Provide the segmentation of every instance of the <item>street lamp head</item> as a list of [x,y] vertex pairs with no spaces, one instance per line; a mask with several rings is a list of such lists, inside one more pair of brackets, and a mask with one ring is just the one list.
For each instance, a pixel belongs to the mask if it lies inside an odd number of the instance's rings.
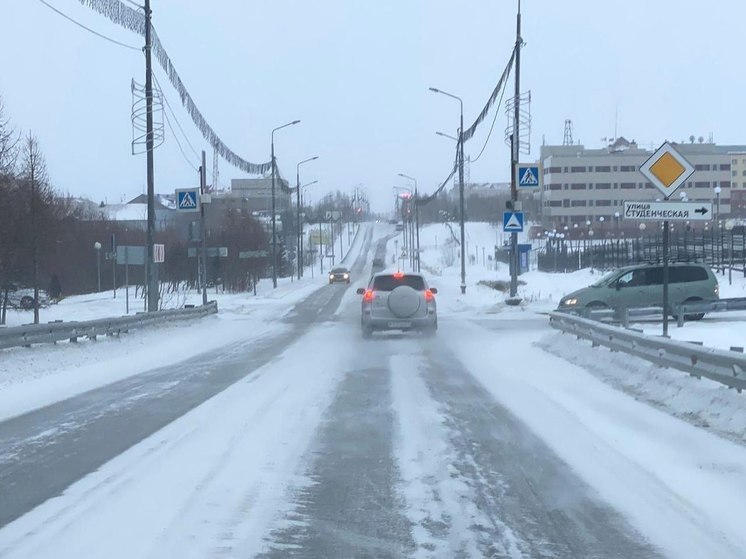
[[94,249],[98,251],[100,251],[102,247],[102,245],[100,242],[96,241],[94,244]]
[[298,120],[295,120],[291,122],[290,125],[294,125],[299,123],[302,121]]
[[716,186],[714,189],[715,194],[718,195],[722,192],[722,190],[720,186]]
[[439,90],[438,89],[433,87],[429,87],[429,90],[433,92],[438,93],[441,91]]

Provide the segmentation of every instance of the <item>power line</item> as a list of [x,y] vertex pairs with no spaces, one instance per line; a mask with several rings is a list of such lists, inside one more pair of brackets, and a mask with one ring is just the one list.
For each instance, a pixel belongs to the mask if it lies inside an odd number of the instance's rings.
[[154,72],[152,74],[157,86],[160,90],[162,94],[165,103],[167,107],[171,112],[174,119],[184,138],[194,154],[197,157],[198,161],[201,157],[190,141],[179,121],[165,94]]
[[44,0],[39,0],[41,3],[69,21],[95,35],[103,39],[120,46],[140,52],[142,49],[121,42],[106,36],[82,24],[53,6]]
[[185,160],[194,170],[194,171],[198,171],[198,168],[190,161],[183,148],[172,126],[169,118],[168,113],[164,113],[165,119],[168,126],[178,146],[181,153]]
[[484,152],[489,141],[495,125],[506,89],[508,81],[506,79],[503,84],[502,92],[501,92],[499,100],[495,109],[495,114],[491,126],[484,144],[478,156],[474,159],[469,160],[471,163],[476,162],[481,156]]

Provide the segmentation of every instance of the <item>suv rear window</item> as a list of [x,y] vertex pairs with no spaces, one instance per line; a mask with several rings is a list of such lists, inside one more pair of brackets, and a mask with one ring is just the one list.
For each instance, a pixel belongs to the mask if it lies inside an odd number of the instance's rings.
[[397,287],[402,285],[406,285],[416,290],[421,291],[425,289],[424,279],[420,276],[414,275],[405,275],[400,277],[396,277],[392,275],[383,275],[381,276],[375,276],[373,284],[373,290],[380,291],[391,291]]

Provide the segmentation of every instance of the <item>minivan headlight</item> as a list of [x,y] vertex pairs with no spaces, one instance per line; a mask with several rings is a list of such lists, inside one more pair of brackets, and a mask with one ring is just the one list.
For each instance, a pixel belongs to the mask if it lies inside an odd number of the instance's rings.
[[577,305],[578,301],[576,298],[567,298],[569,299],[565,299],[562,303],[563,306],[573,306]]

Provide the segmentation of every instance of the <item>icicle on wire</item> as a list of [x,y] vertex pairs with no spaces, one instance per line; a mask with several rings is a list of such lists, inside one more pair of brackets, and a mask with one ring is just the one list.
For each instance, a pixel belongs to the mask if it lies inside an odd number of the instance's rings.
[[510,58],[498,82],[491,95],[480,114],[470,128],[465,131],[463,136],[464,142],[472,138],[478,126],[486,117],[490,109],[496,100],[503,87],[503,83],[507,80],[514,61],[516,52],[514,48]]

